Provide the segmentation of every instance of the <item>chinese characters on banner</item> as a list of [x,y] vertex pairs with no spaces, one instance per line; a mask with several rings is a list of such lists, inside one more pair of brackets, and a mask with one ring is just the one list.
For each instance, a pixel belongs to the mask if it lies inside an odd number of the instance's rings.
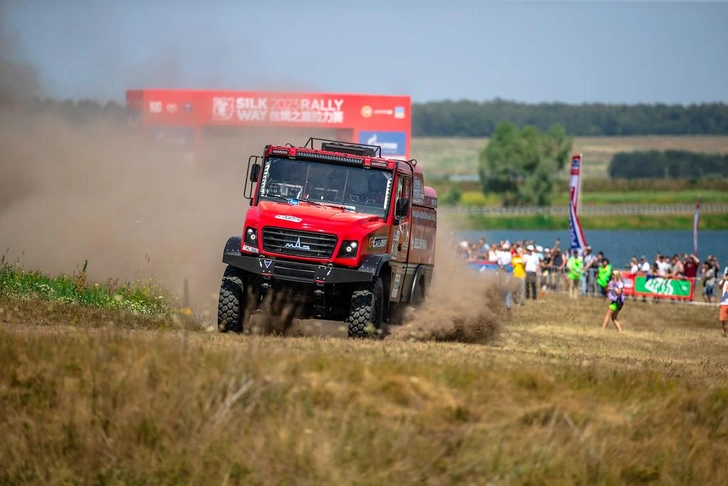
[[285,123],[344,124],[343,98],[276,97],[212,97],[212,121],[226,121],[233,120],[242,122]]

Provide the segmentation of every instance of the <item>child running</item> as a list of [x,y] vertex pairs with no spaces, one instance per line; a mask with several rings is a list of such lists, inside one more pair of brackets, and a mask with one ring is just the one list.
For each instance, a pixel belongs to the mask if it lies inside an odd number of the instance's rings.
[[622,309],[624,302],[624,297],[623,293],[624,289],[624,285],[622,279],[622,271],[617,270],[612,273],[611,278],[608,284],[608,289],[607,296],[610,301],[610,303],[602,325],[602,330],[605,331],[611,319],[619,332],[623,332],[621,326],[617,319],[620,311]]

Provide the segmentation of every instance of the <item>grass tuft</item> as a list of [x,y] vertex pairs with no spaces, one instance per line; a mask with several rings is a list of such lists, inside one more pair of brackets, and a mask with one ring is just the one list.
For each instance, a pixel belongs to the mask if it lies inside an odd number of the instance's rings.
[[110,280],[104,283],[87,283],[87,260],[79,272],[70,276],[64,275],[52,277],[35,270],[28,270],[18,263],[1,263],[0,268],[0,297],[7,297],[19,299],[35,299],[41,301],[65,303],[91,307],[99,309],[127,311],[136,314],[151,316],[171,316],[171,308],[168,294],[150,279],[120,284],[116,281]]

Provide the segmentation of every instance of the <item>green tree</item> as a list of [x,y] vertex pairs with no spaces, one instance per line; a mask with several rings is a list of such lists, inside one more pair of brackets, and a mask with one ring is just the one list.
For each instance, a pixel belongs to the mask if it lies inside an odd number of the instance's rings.
[[723,102],[688,105],[645,104],[629,105],[545,103],[529,104],[499,99],[481,102],[466,100],[453,101],[447,100],[412,104],[413,127],[413,136],[454,136],[475,137],[492,136],[499,120],[509,120],[520,128],[531,124],[544,132],[557,122],[563,124],[567,132],[576,136],[603,136],[701,134],[728,134],[728,103]]
[[504,122],[499,124],[489,142],[479,155],[479,174],[484,194],[494,193],[500,194],[504,206],[534,205],[539,206],[550,206],[554,179],[559,170],[566,166],[571,149],[573,140],[560,125],[554,125],[544,134],[535,127],[527,126],[521,130],[515,125],[509,122]]
[[457,185],[453,185],[445,195],[443,199],[443,203],[447,205],[456,205],[461,201],[462,197],[462,191]]

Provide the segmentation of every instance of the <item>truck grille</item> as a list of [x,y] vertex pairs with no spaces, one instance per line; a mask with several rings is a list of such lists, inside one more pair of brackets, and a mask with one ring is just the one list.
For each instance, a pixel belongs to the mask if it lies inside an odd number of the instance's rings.
[[277,276],[291,277],[303,281],[314,281],[315,271],[310,264],[304,264],[286,261],[284,260],[276,260],[275,272]]
[[336,235],[293,230],[271,227],[265,227],[263,230],[263,247],[265,251],[281,254],[325,259],[331,257],[335,248],[337,241]]

